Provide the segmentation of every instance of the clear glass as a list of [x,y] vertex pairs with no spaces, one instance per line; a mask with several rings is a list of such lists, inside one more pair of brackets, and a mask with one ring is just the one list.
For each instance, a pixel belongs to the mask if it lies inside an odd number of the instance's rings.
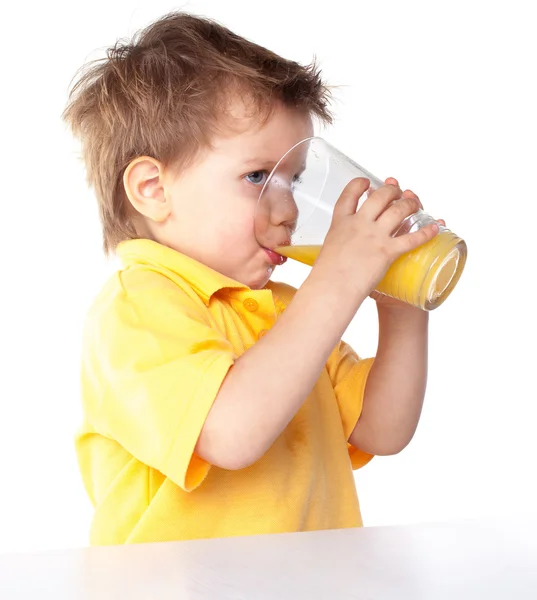
[[[327,233],[331,225],[333,208],[345,186],[355,177],[367,177],[370,181],[370,187],[359,200],[358,209],[372,192],[385,184],[320,137],[313,137],[301,141],[288,151],[279,161],[270,174],[260,193],[255,219],[255,234],[260,245],[286,256],[312,266],[318,256]],[[400,257],[391,266],[376,291],[429,311],[441,305],[453,291],[463,271],[467,255],[466,243],[447,228],[440,226],[440,232],[433,240]],[[415,231],[435,220],[425,212],[420,210],[404,220],[394,235]]]

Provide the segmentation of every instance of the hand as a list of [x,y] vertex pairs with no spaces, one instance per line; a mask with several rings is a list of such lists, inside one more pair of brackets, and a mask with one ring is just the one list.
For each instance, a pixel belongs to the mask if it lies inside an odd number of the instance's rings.
[[[374,291],[369,295],[377,302],[377,307],[398,309],[405,308],[409,310],[420,310],[413,306],[399,300],[390,297],[375,291]],[[401,196],[404,198],[414,198],[419,203],[419,208],[423,209],[421,202],[416,194],[410,190],[406,189]],[[385,179],[385,184],[399,186],[398,181],[394,178],[390,178]],[[444,227],[446,224],[443,219],[438,219],[437,222]]]
[[408,190],[403,193],[395,179],[389,178],[384,186],[372,192],[362,206],[357,211],[358,200],[368,190],[370,183],[367,178],[356,178],[347,185],[337,202],[334,211],[331,227],[313,271],[321,272],[325,278],[329,278],[339,285],[344,284],[344,292],[357,294],[360,302],[372,292],[384,276],[388,268],[399,256],[412,250],[432,239],[438,232],[438,226],[433,223],[417,231],[393,237],[393,233],[404,219],[418,210],[422,206],[417,196]]

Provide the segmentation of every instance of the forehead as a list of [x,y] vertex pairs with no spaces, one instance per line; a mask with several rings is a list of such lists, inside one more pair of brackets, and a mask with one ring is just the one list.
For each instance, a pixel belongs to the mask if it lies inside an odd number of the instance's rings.
[[227,119],[229,125],[224,132],[213,140],[213,150],[219,154],[226,154],[231,158],[242,161],[263,162],[277,162],[289,149],[302,140],[313,135],[313,125],[311,117],[307,111],[285,106],[280,103],[273,106],[269,116],[265,119],[250,109],[242,101],[236,101],[229,109]]

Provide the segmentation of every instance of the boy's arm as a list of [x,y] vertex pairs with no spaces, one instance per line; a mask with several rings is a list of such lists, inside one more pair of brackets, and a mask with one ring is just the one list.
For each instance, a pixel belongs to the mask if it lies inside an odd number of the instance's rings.
[[296,413],[312,389],[330,354],[363,301],[381,279],[390,264],[399,256],[432,239],[439,229],[432,226],[395,238],[391,234],[405,217],[416,211],[418,202],[410,197],[393,203],[402,196],[397,185],[387,185],[371,194],[356,213],[357,201],[369,187],[369,180],[357,179],[347,186],[335,207],[332,225],[316,265],[288,308],[269,333],[237,360],[226,376],[208,415],[196,445],[196,453],[211,464],[230,469],[240,469],[254,463],[265,453]]
[[352,445],[370,454],[389,455],[398,453],[409,443],[415,432],[421,412],[425,393],[427,376],[428,324],[428,313],[401,303],[389,303],[383,304],[381,300],[378,304],[379,322],[379,341],[377,354],[367,380],[361,415],[349,439]]
[[[412,307],[404,303],[374,292],[371,296],[376,299],[379,316],[379,343],[377,357],[367,382],[365,393],[362,398],[362,413],[349,439],[352,445],[364,450],[376,448],[375,454],[394,454],[400,452],[411,440],[415,432],[420,416],[425,393],[427,376],[428,342],[428,313]],[[418,202],[419,208],[423,208],[417,195],[407,189],[403,197],[413,198]],[[399,184],[395,178],[387,178],[386,183]],[[440,218],[439,223],[445,226],[445,221]]]
[[[240,469],[252,464],[264,454],[288,424],[314,386],[321,371],[356,311],[356,300],[342,302],[342,291],[323,277],[316,276],[313,272],[297,292],[293,300],[269,332],[234,363],[223,383],[206,420],[196,447],[196,453],[211,464],[229,469]],[[368,295],[364,288],[362,302]]]

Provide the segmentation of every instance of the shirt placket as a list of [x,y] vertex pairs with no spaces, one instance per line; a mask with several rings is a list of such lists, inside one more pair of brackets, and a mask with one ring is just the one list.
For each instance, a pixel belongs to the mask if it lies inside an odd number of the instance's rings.
[[242,292],[237,296],[237,301],[241,303],[242,314],[243,318],[247,321],[254,334],[254,338],[257,340],[261,339],[270,329],[274,324],[277,317],[277,309],[272,294],[270,290],[265,290],[255,291],[251,290],[246,292]]

